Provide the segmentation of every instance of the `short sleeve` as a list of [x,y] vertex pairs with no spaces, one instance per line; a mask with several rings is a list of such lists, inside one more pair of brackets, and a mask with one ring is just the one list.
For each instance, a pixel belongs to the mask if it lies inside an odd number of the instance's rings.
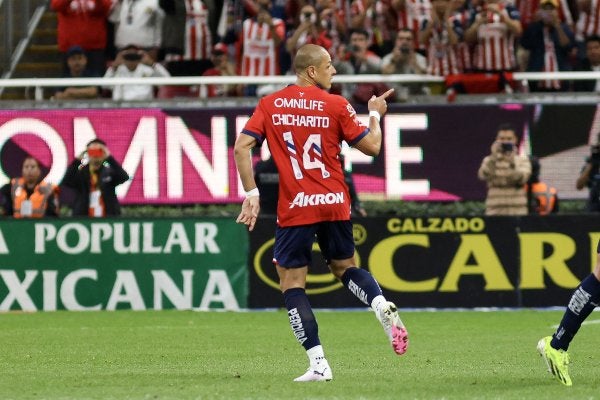
[[362,138],[368,134],[370,130],[366,125],[359,120],[356,112],[350,103],[342,97],[342,100],[340,104],[341,109],[339,113],[339,120],[342,131],[342,138],[351,146],[352,146],[359,142]]
[[255,138],[260,145],[265,139],[265,113],[263,109],[263,101],[261,100],[256,108],[254,112],[242,130],[242,133],[249,135]]

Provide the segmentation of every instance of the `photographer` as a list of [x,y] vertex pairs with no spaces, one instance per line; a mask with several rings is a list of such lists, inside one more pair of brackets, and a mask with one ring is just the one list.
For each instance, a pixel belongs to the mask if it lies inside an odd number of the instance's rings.
[[576,186],[577,190],[582,190],[586,185],[589,189],[589,195],[587,205],[587,211],[594,212],[600,212],[600,144],[591,145],[591,155],[586,159],[586,163],[583,168],[576,182]]
[[514,128],[507,124],[503,124],[498,127],[496,137],[491,147],[491,154],[484,158],[478,172],[478,177],[487,183],[488,190],[486,200],[485,215],[528,215],[527,195],[525,185],[531,175],[531,164],[528,157],[517,155],[517,136]]
[[[130,77],[134,78],[145,77],[166,77],[170,75],[166,69],[158,63],[155,63],[153,58],[145,51],[134,45],[129,45],[120,51],[112,64],[107,70],[104,76],[105,78],[118,77]],[[150,100],[154,98],[154,87],[151,85],[119,85],[105,88],[112,90],[112,99],[129,101],[134,100]]]
[[75,196],[72,212],[73,216],[103,217],[120,215],[120,205],[115,190],[117,186],[127,181],[129,176],[119,163],[111,154],[105,142],[99,139],[94,139],[88,143],[85,151],[71,162],[66,171],[60,186],[71,189]]
[[[351,31],[349,42],[349,55],[345,61],[336,61],[333,65],[338,74],[345,75],[374,74],[381,74],[381,69],[382,59],[373,52],[368,49],[370,41],[369,38],[369,32],[363,29],[356,29]],[[342,96],[360,104],[366,104],[373,95],[379,96],[390,88],[382,82],[372,82],[374,83],[342,84]],[[393,101],[395,96],[393,94],[387,101]]]

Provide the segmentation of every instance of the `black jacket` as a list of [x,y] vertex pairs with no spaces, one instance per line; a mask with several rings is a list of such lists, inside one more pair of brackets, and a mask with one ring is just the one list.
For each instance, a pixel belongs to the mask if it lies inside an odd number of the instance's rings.
[[[113,157],[109,156],[99,170],[99,176],[101,196],[104,202],[106,216],[113,216],[120,215],[120,206],[115,191],[116,186],[125,182],[129,179],[129,175]],[[60,186],[65,186],[74,190],[75,194],[75,200],[73,206],[73,216],[88,216],[89,210],[90,182],[90,173],[88,167],[79,168],[81,164],[81,160],[77,158],[68,166]]]

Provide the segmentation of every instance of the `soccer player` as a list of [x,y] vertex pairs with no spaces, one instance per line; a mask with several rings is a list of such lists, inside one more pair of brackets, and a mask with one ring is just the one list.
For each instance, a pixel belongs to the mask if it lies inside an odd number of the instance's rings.
[[568,371],[569,357],[567,351],[570,343],[573,339],[578,331],[582,323],[591,313],[599,303],[600,299],[600,240],[597,246],[598,254],[594,272],[581,281],[580,285],[575,290],[569,302],[559,326],[554,334],[543,338],[538,342],[537,349],[540,354],[546,362],[549,372],[553,374],[560,382],[567,386],[571,386],[572,382]]
[[332,379],[332,373],[320,342],[317,323],[305,291],[305,286],[312,246],[316,236],[322,253],[332,273],[354,294],[374,310],[397,355],[405,354],[408,344],[408,335],[394,304],[386,300],[376,280],[366,270],[358,268],[354,254],[354,244],[350,219],[350,200],[339,157],[342,140],[368,155],[375,156],[379,154],[382,138],[380,119],[387,109],[386,99],[393,89],[378,97],[373,96],[368,102],[369,126],[359,122],[355,111],[345,98],[328,93],[335,70],[328,52],[321,46],[306,44],[299,49],[293,62],[297,77],[296,83],[261,99],[253,114],[236,140],[234,152],[237,167],[246,195],[237,222],[245,224],[252,232],[259,212],[259,192],[254,179],[250,150],[266,139],[280,175],[280,179],[274,252],[274,261],[293,333],[307,353],[310,365],[306,373],[298,377],[295,381],[328,381]]

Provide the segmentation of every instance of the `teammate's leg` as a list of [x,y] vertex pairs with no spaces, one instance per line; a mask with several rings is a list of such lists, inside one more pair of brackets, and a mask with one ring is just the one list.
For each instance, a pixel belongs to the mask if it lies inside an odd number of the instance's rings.
[[568,369],[569,359],[567,352],[570,343],[577,333],[583,322],[591,313],[598,304],[600,300],[600,241],[598,244],[598,254],[595,268],[592,274],[582,280],[580,284],[574,292],[568,304],[562,319],[555,333],[551,336],[542,338],[538,343],[538,350],[546,362],[549,370],[561,383],[570,386],[571,382]]

